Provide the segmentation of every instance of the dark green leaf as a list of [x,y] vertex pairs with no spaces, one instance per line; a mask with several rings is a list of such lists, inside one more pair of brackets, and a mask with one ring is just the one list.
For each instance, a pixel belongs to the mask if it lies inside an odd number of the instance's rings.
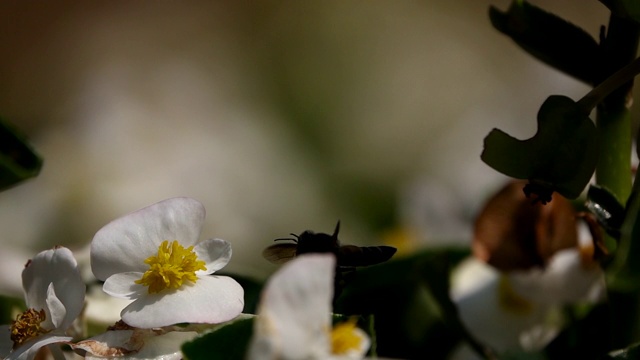
[[[444,248],[425,251],[407,257],[395,259],[385,263],[357,270],[337,301],[333,312],[350,315],[365,315],[374,314],[377,345],[377,355],[382,357],[411,359],[434,358],[444,358],[460,340],[460,336],[445,323],[437,299],[425,285],[423,277],[425,264],[433,262],[445,262],[451,267],[470,254],[468,248]],[[448,279],[450,267],[439,272],[437,276]]]
[[581,359],[598,358],[607,353],[611,346],[609,342],[610,338],[609,328],[610,314],[608,304],[602,303],[586,309],[582,309],[578,306],[565,308],[565,313],[571,321],[563,329],[546,347],[545,352],[551,359]]
[[614,260],[609,269],[608,278],[608,284],[609,288],[628,293],[640,291],[640,195],[635,187],[628,201],[625,218],[621,230],[621,238]]
[[186,358],[190,360],[241,360],[245,359],[245,355],[253,332],[253,318],[247,318],[234,321],[218,329],[205,334],[189,342],[183,344],[182,351]]
[[609,8],[613,13],[620,17],[624,18],[628,18],[632,19],[637,22],[640,22],[640,3],[636,0],[600,0],[603,4]]
[[25,137],[14,128],[0,119],[0,191],[7,189],[25,180],[38,175],[42,164],[42,160],[29,145],[26,141]]
[[595,169],[598,156],[597,132],[595,126],[574,101],[567,97],[555,95],[549,97],[542,105],[537,115],[538,129],[534,137],[526,140],[519,140],[497,129],[492,130],[484,140],[484,149],[481,157],[484,162],[501,173],[519,179],[527,179],[535,184],[557,192],[570,199],[577,198],[588,183]]
[[595,84],[597,71],[599,50],[597,42],[585,31],[561,18],[523,1],[514,1],[506,13],[499,10],[494,7],[490,7],[490,20],[495,28],[511,38],[526,51],[540,60],[565,73],[589,84]]

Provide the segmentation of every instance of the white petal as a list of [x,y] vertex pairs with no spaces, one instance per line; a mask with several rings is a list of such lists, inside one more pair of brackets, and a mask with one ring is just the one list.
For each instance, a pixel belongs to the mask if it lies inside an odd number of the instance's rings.
[[532,303],[530,309],[523,311],[514,311],[505,307],[500,298],[500,273],[492,267],[474,258],[470,258],[457,267],[453,275],[451,291],[452,299],[457,306],[461,320],[480,341],[494,347],[498,352],[520,348],[520,337],[522,333],[542,322],[547,312],[548,308]]
[[186,198],[172,198],[149,206],[112,221],[97,232],[91,243],[91,264],[94,275],[100,280],[104,280],[113,274],[134,271],[144,272],[148,266],[144,263],[145,259],[156,254],[159,246],[164,240],[176,240],[185,247],[195,245],[199,237],[205,215],[205,210],[202,204],[194,199]]
[[199,260],[205,261],[207,270],[197,272],[198,275],[210,274],[223,268],[230,260],[232,253],[231,244],[225,240],[219,239],[208,239],[197,244],[194,249]]
[[313,358],[328,358],[330,350],[328,334],[331,326],[330,318],[335,266],[335,259],[333,255],[321,254],[311,254],[298,257],[285,265],[269,279],[262,294],[262,298],[258,311],[258,316],[255,321],[254,334],[249,352],[251,359],[269,359],[283,357],[294,359]]
[[25,292],[26,307],[37,309],[48,309],[47,297],[51,285],[55,290],[55,294],[65,309],[64,320],[56,320],[60,325],[68,326],[78,317],[82,310],[84,304],[85,286],[78,269],[76,261],[70,250],[63,247],[59,247],[44,251],[38,254],[25,268],[22,275]]
[[0,359],[4,359],[10,352],[13,346],[13,342],[10,337],[11,335],[10,325],[0,325]]
[[579,250],[575,248],[559,251],[551,258],[548,265],[543,269],[536,269],[511,273],[510,279],[515,290],[523,296],[536,302],[544,304],[565,304],[582,300],[586,300],[591,291],[596,287],[604,288],[604,273],[598,266],[584,267]]
[[195,323],[221,323],[232,319],[241,313],[244,305],[244,290],[233,278],[221,276],[205,276],[198,279],[195,284],[186,286],[174,291],[157,294],[146,294],[125,308],[122,312],[122,319],[128,324],[135,327],[144,328],[160,327],[184,322]]
[[145,360],[149,359],[172,360],[179,360],[184,358],[180,350],[182,344],[195,338],[198,334],[195,332],[179,332],[175,331],[160,335],[151,337],[146,339],[144,347],[137,353],[118,359],[127,360]]
[[[53,283],[49,285],[46,301],[47,305],[46,310],[47,316],[46,323],[51,324],[47,328],[51,329],[60,328],[66,329],[70,324],[63,324],[67,313],[66,309],[64,305],[59,299],[56,294]],[[63,328],[62,325],[67,325]]]
[[44,346],[57,343],[61,343],[71,341],[73,337],[63,336],[57,333],[48,333],[33,339],[25,343],[6,357],[5,360],[20,360],[33,359],[37,351]]
[[105,283],[103,285],[103,291],[108,294],[115,297],[127,299],[134,299],[138,298],[148,291],[146,286],[140,284],[136,284],[135,281],[141,279],[144,273],[138,272],[129,272],[123,273],[115,274],[106,279]]

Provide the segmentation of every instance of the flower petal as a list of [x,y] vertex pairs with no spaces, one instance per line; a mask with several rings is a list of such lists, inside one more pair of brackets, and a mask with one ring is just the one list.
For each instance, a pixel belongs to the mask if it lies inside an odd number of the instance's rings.
[[137,330],[130,329],[132,330],[120,330],[108,331],[85,340],[80,341],[75,344],[71,344],[71,347],[75,350],[79,350],[86,351],[87,353],[85,358],[89,358],[90,354],[102,357],[118,357],[132,353],[141,349],[144,344],[143,339],[138,336],[133,337]]
[[49,333],[35,338],[25,343],[21,346],[16,349],[3,360],[20,360],[33,359],[35,356],[37,351],[44,346],[57,343],[61,343],[71,341],[73,337],[65,336],[55,333]]
[[547,313],[548,308],[535,303],[526,303],[530,306],[525,309],[514,308],[510,302],[503,299],[501,288],[501,277],[505,276],[491,266],[476,258],[471,257],[459,265],[454,272],[451,286],[451,296],[458,309],[460,318],[472,334],[479,340],[491,346],[500,352],[521,348],[520,338],[522,334],[536,325],[541,323]]
[[184,358],[180,350],[182,345],[186,342],[191,340],[199,334],[195,332],[188,332],[174,331],[164,334],[150,337],[146,339],[144,346],[138,353],[118,359],[127,360],[145,360],[149,359],[176,360],[180,360]]
[[539,303],[553,305],[570,303],[588,299],[589,295],[595,290],[604,289],[604,273],[600,267],[596,266],[584,267],[579,249],[573,248],[559,251],[554,254],[545,268],[510,273],[510,279],[516,292],[525,297]]
[[197,336],[197,332],[189,331],[174,331],[164,332],[164,329],[160,330],[152,329],[137,329],[133,330],[124,330],[110,331],[80,342],[76,345],[72,345],[73,348],[87,351],[86,359],[103,359],[106,357],[116,357],[121,360],[137,360],[148,359],[177,360],[182,359],[180,348],[183,343],[192,339]]
[[323,254],[310,254],[300,256],[286,264],[270,278],[264,289],[254,328],[254,334],[249,352],[251,359],[270,359],[285,356],[292,359],[315,358],[329,358],[330,348],[328,333],[331,327],[330,317],[335,266],[335,259],[333,255]]
[[[38,253],[34,259],[27,264],[22,274],[26,305],[29,308],[49,310],[47,298],[50,294],[50,286],[55,290],[55,294],[65,311],[63,320],[59,319],[55,321],[62,326],[68,327],[81,312],[84,305],[85,286],[77,267],[77,263],[70,250],[63,247],[56,248]],[[47,314],[50,318],[53,314]]]
[[103,285],[103,291],[108,294],[115,297],[127,299],[135,299],[141,296],[148,290],[144,285],[134,283],[142,277],[143,273],[139,272],[128,272],[124,273],[115,274],[106,279],[105,283]]
[[50,329],[60,328],[64,325],[66,325],[65,329],[71,324],[63,324],[66,316],[66,309],[63,303],[59,299],[56,294],[54,287],[52,282],[49,286],[46,300],[47,306],[46,310],[48,315],[46,321],[50,325]]
[[11,325],[0,325],[0,359],[3,359],[10,353],[13,346],[13,342],[11,339]]
[[159,245],[165,240],[171,241],[176,240],[183,246],[195,245],[199,237],[205,215],[205,209],[201,203],[191,198],[172,198],[154,204],[112,221],[99,230],[94,237],[91,244],[91,264],[93,273],[98,279],[103,280],[116,273],[135,271],[143,272],[148,268],[143,260],[157,253]]
[[196,275],[203,275],[212,273],[223,268],[229,261],[232,255],[231,244],[225,240],[219,239],[208,239],[195,245],[194,249],[199,260],[205,261],[206,265],[206,271],[198,271]]
[[135,301],[124,309],[121,314],[123,321],[132,326],[142,328],[160,327],[184,322],[195,323],[220,323],[233,319],[242,311],[244,304],[244,290],[233,278],[221,276],[205,276],[199,278],[195,284],[172,291],[158,294],[146,294]]

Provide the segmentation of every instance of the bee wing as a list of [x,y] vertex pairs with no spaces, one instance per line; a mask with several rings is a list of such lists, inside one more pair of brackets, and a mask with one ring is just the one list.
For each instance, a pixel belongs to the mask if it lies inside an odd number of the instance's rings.
[[357,267],[375,265],[389,260],[395,253],[397,249],[389,246],[377,246],[361,247],[353,245],[345,245],[340,247],[338,257],[338,266],[353,266]]
[[288,261],[293,259],[296,255],[297,248],[297,244],[293,243],[286,243],[284,244],[275,244],[268,247],[263,250],[262,254],[265,259],[272,263],[277,264],[282,264]]

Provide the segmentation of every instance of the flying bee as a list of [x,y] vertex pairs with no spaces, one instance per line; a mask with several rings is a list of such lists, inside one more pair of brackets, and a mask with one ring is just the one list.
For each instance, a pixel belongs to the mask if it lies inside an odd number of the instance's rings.
[[290,240],[294,243],[282,243],[269,246],[262,253],[264,258],[275,264],[282,264],[292,259],[296,256],[307,253],[333,253],[336,257],[336,266],[340,268],[351,268],[374,265],[387,261],[394,255],[397,249],[389,246],[371,246],[363,247],[352,245],[340,245],[338,238],[340,226],[339,220],[332,235],[324,233],[317,233],[307,230],[298,235],[291,232],[291,238],[278,238],[273,241]]

